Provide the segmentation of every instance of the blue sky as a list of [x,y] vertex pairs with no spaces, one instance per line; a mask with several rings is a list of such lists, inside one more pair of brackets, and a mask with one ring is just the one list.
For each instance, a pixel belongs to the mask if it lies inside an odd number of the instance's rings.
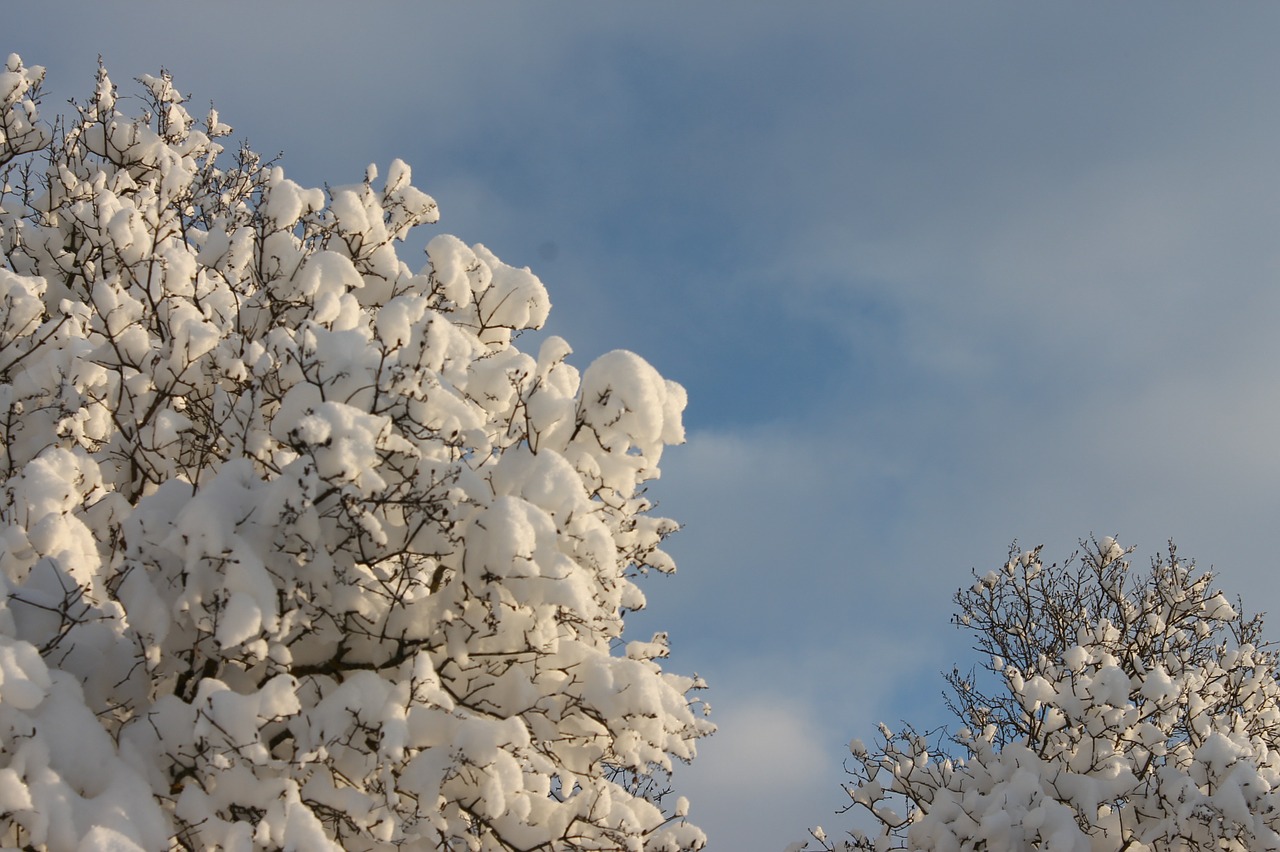
[[941,721],[939,671],[970,658],[948,619],[951,595],[972,569],[995,566],[1013,538],[1064,557],[1080,536],[1115,534],[1144,560],[1172,537],[1253,610],[1280,610],[1272,531],[1280,508],[1277,393],[1280,250],[1280,112],[1275,106],[1280,8],[1273,5],[773,2],[402,3],[30,4],[7,14],[0,49],[49,68],[49,107],[88,92],[99,53],[118,83],[165,66],[198,105],[209,102],[260,152],[283,151],[286,172],[305,185],[358,182],[366,165],[403,157],[442,208],[441,228],[537,272],[554,301],[550,330],[570,340],[580,366],[613,347],[635,350],[689,390],[688,445],[669,451],[653,493],[686,528],[671,542],[681,573],[648,583],[651,606],[635,627],[672,633],[672,670],[705,675],[721,731],[675,779],[717,850],[778,849],[819,822],[835,833],[844,743],[883,720]]

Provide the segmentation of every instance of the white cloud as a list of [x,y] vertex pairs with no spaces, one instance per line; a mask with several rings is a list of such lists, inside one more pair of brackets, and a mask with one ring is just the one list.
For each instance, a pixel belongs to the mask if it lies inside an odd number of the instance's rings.
[[690,818],[710,831],[710,848],[730,850],[779,849],[804,835],[803,815],[820,819],[834,811],[841,794],[832,781],[838,775],[838,761],[825,730],[808,707],[785,695],[739,693],[725,700],[725,712],[715,714],[720,731],[701,745],[699,759],[689,766],[678,768],[675,778],[681,792],[688,792],[693,803]]

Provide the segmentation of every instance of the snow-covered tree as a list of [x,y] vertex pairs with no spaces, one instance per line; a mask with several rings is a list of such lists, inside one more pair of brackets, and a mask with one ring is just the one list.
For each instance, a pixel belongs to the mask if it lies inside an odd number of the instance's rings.
[[214,111],[195,121],[168,75],[140,77],[140,97],[123,98],[102,70],[92,97],[52,124],[37,116],[42,69],[10,56],[0,75],[0,844],[43,849],[190,849],[681,850],[704,846],[703,832],[686,821],[687,802],[661,799],[673,762],[694,758],[696,741],[711,731],[693,679],[662,671],[667,641],[624,642],[623,615],[645,605],[637,575],[675,569],[660,543],[678,525],[651,514],[643,483],[656,477],[663,446],[681,441],[685,391],[634,354],[612,351],[578,373],[565,340],[548,336],[531,356],[512,341],[545,321],[550,304],[540,279],[450,235],[431,236],[418,272],[396,253],[414,226],[437,221],[437,208],[400,160],[352,185],[306,189],[244,147],[229,154],[218,141],[231,132]]
[[1085,543],[1077,556],[1061,565],[1043,565],[1039,550],[1011,552],[1007,562],[956,594],[957,624],[974,634],[984,664],[967,673],[955,669],[949,677],[948,707],[963,723],[953,742],[962,754],[949,758],[938,738],[909,727],[895,733],[883,724],[875,747],[852,741],[850,807],[875,828],[833,847],[818,828],[813,833],[824,849],[1005,850],[1041,849],[1067,852],[1280,849],[1280,694],[1276,653],[1263,642],[1261,616],[1247,618],[1213,587],[1213,575],[1180,558],[1172,546],[1145,571],[1132,569],[1126,551],[1110,537]]

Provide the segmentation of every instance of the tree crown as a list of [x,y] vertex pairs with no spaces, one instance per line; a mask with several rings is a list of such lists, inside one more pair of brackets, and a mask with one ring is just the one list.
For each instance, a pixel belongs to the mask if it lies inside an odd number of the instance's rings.
[[438,221],[437,207],[400,160],[352,185],[306,189],[248,148],[223,149],[231,130],[213,110],[197,121],[168,74],[141,77],[143,110],[131,116],[104,69],[89,100],[52,126],[38,116],[41,69],[10,56],[0,77],[0,833],[13,844],[71,850],[82,842],[115,848],[693,849],[704,845],[703,833],[661,802],[667,772],[712,730],[695,697],[702,681],[662,671],[666,637],[623,645],[623,615],[644,605],[638,574],[675,569],[660,543],[678,525],[653,515],[643,485],[658,476],[663,446],[683,440],[684,390],[631,352],[610,352],[579,373],[562,338],[548,337],[533,356],[516,348],[519,333],[542,326],[551,304],[539,278],[453,236],[433,236],[416,271],[397,252],[414,227]]
[[[1014,545],[1004,566],[975,577],[973,586],[956,592],[956,623],[971,634],[984,661],[979,670],[949,673],[946,705],[963,724],[952,741],[962,752],[950,755],[945,743],[908,725],[898,733],[881,724],[877,746],[851,741],[850,809],[869,815],[874,831],[855,831],[841,849],[954,849],[1157,850],[1272,848],[1280,843],[1280,698],[1276,652],[1262,640],[1262,616],[1247,617],[1213,586],[1214,575],[1181,558],[1172,544],[1145,572],[1133,570],[1126,550],[1109,537],[1084,543],[1079,553],[1062,564],[1044,565],[1040,548],[1023,552]],[[822,837],[822,848],[836,849]]]

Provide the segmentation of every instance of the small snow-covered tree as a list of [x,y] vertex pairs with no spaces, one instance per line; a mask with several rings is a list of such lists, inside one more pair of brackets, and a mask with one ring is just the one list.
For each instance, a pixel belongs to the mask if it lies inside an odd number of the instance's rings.
[[813,831],[824,849],[1005,850],[1040,849],[1068,852],[1280,849],[1280,695],[1276,653],[1261,640],[1261,616],[1246,618],[1213,585],[1213,575],[1180,558],[1172,546],[1144,572],[1132,569],[1126,551],[1110,537],[1085,543],[1077,555],[1062,565],[1043,565],[1040,552],[1011,550],[1008,561],[956,594],[957,623],[976,637],[975,648],[986,662],[972,671],[950,673],[947,705],[964,725],[953,740],[963,754],[949,758],[938,738],[909,727],[895,733],[882,724],[876,748],[852,741],[850,809],[867,815],[875,829],[834,846]]
[[675,568],[660,543],[677,525],[652,515],[642,484],[656,477],[663,446],[681,441],[685,392],[633,353],[610,352],[579,374],[563,339],[545,338],[535,357],[517,350],[513,338],[544,323],[550,304],[540,279],[452,236],[434,235],[416,272],[396,252],[414,226],[437,221],[437,208],[399,161],[351,186],[306,189],[244,147],[229,155],[218,141],[231,131],[214,113],[195,121],[168,75],[141,77],[141,99],[123,99],[102,70],[92,97],[53,125],[37,116],[42,69],[10,56],[0,76],[0,844],[29,848],[198,849],[677,850],[704,846],[704,833],[685,820],[687,802],[662,802],[667,773],[712,729],[695,694],[702,682],[662,671],[666,637],[623,644],[623,615],[645,605],[636,575]]

